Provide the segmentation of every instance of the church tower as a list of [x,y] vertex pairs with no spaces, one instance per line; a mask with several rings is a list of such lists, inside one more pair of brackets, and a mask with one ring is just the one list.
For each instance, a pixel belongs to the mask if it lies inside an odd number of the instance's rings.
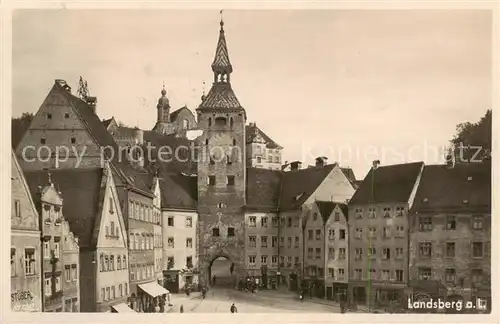
[[197,109],[198,121],[198,126],[203,132],[199,139],[200,154],[198,164],[198,212],[199,216],[198,237],[198,249],[200,265],[200,281],[205,284],[211,277],[210,266],[217,257],[224,257],[233,263],[234,272],[231,280],[235,280],[245,274],[245,244],[244,207],[246,203],[246,176],[245,135],[246,113],[244,109],[240,104],[231,86],[231,74],[233,70],[229,58],[224,29],[224,23],[221,18],[219,37],[214,60],[211,66],[213,71],[214,79],[212,86],[207,95],[202,95],[202,101]]
[[161,92],[161,96],[158,100],[157,109],[157,121],[153,129],[155,131],[159,133],[167,135],[173,133],[173,126],[170,122],[170,107],[169,100],[166,96],[167,92],[164,86]]

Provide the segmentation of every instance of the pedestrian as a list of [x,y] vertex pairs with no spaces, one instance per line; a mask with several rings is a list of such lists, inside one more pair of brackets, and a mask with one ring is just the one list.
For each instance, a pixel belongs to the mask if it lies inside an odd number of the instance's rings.
[[230,308],[231,313],[237,313],[237,309],[234,303],[233,303]]
[[184,313],[184,308],[182,304],[181,303],[180,309],[180,313]]

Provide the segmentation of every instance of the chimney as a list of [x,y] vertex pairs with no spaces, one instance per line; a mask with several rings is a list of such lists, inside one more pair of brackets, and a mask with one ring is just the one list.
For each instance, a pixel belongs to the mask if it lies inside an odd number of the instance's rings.
[[86,102],[89,107],[93,112],[94,114],[96,113],[96,109],[97,99],[96,97],[87,97],[86,100]]
[[142,130],[137,127],[135,127],[134,130],[135,139],[135,143],[138,145],[143,145],[144,143],[144,141],[143,130]]
[[299,161],[295,161],[290,163],[291,171],[297,171],[301,169],[301,167],[302,163]]
[[71,93],[71,88],[67,83],[65,80],[59,79],[55,79],[55,83],[57,84],[65,90],[70,93]]
[[372,168],[375,169],[377,169],[378,168],[380,164],[380,160],[374,160],[372,164]]
[[324,157],[317,157],[316,160],[316,167],[320,168],[325,166],[327,163],[328,158],[323,156]]

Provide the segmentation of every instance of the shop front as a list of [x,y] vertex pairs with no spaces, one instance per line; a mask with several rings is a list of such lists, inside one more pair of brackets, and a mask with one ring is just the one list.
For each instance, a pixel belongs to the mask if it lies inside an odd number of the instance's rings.
[[170,304],[170,292],[155,281],[137,285],[137,294],[131,297],[132,301],[133,309],[138,312],[151,313],[155,312],[156,305],[160,307],[160,312],[163,312],[166,304]]
[[337,302],[346,301],[347,295],[348,286],[347,283],[334,283],[336,282],[332,283],[331,287],[327,287],[327,299],[330,300]]

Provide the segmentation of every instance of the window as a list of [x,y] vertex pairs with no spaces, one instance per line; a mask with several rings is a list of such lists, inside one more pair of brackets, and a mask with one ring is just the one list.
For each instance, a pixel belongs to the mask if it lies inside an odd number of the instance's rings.
[[339,235],[339,239],[341,240],[345,240],[346,236],[346,232],[345,229],[340,229]]
[[11,248],[11,257],[10,261],[11,271],[11,277],[17,276],[16,275],[16,248]]
[[47,113],[47,119],[52,119],[52,114],[51,113]]
[[339,279],[343,279],[343,278],[345,274],[345,272],[343,268],[339,268],[338,271],[338,275]]
[[285,243],[285,238],[284,237],[280,237],[280,247],[284,247]]
[[376,249],[374,248],[368,248],[368,254],[367,252],[368,256],[370,256],[373,260],[376,256]]
[[117,270],[121,270],[122,268],[121,257],[119,254],[117,257]]
[[72,267],[71,270],[72,274],[71,274],[73,282],[74,280],[75,282],[78,278],[78,273],[77,266],[76,264],[72,264],[71,267]]
[[167,241],[168,243],[168,247],[170,248],[174,248],[175,244],[174,246],[174,237],[168,237]]
[[191,248],[193,247],[192,244],[192,238],[186,238],[186,246],[187,248]]
[[266,265],[267,263],[267,255],[261,255],[261,263],[262,265]]
[[118,287],[119,293],[119,297],[123,297],[123,288],[122,284],[119,284],[119,289]]
[[313,255],[314,251],[313,248],[308,248],[308,258],[312,258],[315,256]]
[[374,208],[369,208],[369,212],[368,214],[369,218],[376,218],[376,209]]
[[16,217],[21,217],[21,211],[20,200],[16,199],[14,202],[14,206],[15,214]]
[[405,236],[404,227],[402,226],[397,226],[396,231],[396,237],[399,238],[404,238]]
[[321,240],[321,229],[316,229],[315,235],[316,239],[317,240]]
[[419,244],[419,251],[420,257],[428,258],[432,256],[432,243],[428,242],[424,242]]
[[115,270],[115,266],[114,257],[112,254],[110,257],[110,271],[114,271]]
[[292,226],[292,219],[293,218],[289,217],[287,219],[287,227],[291,228]]
[[261,157],[257,157],[256,159],[258,164],[262,163],[261,162]]
[[265,217],[265,216],[261,218],[261,227],[267,227],[268,223],[268,217]]
[[318,216],[317,213],[314,213],[313,216],[313,221],[317,221]]
[[390,279],[390,270],[384,269],[382,271],[382,280],[387,281]]
[[228,227],[228,237],[234,237],[235,235],[235,229],[232,227]]
[[362,277],[362,269],[355,269],[355,271],[354,275],[355,279],[360,280]]
[[450,283],[454,283],[456,279],[456,270],[452,268],[449,268],[445,270],[445,281]]
[[395,271],[396,275],[396,281],[401,282],[403,281],[403,270],[397,270]]
[[277,246],[278,238],[277,236],[272,236],[272,247],[276,247]]
[[370,268],[369,271],[369,278],[373,280],[374,278],[374,280],[378,279],[376,277],[376,269]]
[[291,256],[287,256],[287,266],[289,269],[292,265],[292,258]]
[[357,239],[361,239],[362,237],[362,232],[363,232],[362,228],[356,228],[355,231],[354,237]]
[[402,259],[404,255],[403,248],[399,247],[395,249],[396,253],[396,259]]
[[346,249],[344,248],[339,248],[339,259],[345,259],[346,257]]
[[41,138],[40,140],[40,144],[45,145],[46,143],[46,139],[45,138]]
[[295,248],[299,248],[300,244],[300,238],[299,236],[295,236]]
[[[115,224],[112,220],[110,223],[110,232],[111,236],[114,236],[115,234]],[[111,210],[110,211],[111,213]]]
[[61,280],[60,276],[56,276],[55,279],[55,292],[57,292],[61,291]]
[[391,216],[391,208],[387,207],[385,207],[384,209],[383,207],[384,218],[390,218]]
[[321,257],[321,248],[316,248],[316,259],[320,259]]
[[404,214],[405,207],[396,207],[396,217],[402,217]]
[[261,236],[261,247],[263,248],[267,248],[268,242],[267,238],[269,237],[265,236]]
[[427,216],[422,216],[420,217],[419,218],[419,230],[422,231],[432,231],[432,218]]
[[310,229],[308,231],[308,240],[313,240],[313,231],[314,230]]
[[335,230],[333,229],[329,229],[328,236],[330,241],[331,240],[335,240]]
[[212,231],[212,236],[214,237],[218,237],[219,235],[219,228],[213,228]]
[[64,116],[65,119],[68,119],[69,117],[69,113],[65,113]]
[[446,257],[455,257],[455,243],[453,242],[450,242],[446,243]]
[[300,221],[299,217],[295,217],[294,220],[294,227],[299,227]]
[[51,282],[50,278],[46,278],[44,281],[44,295],[46,296],[50,296],[52,295],[52,291]]
[[294,259],[295,265],[299,265],[300,264],[299,259],[299,257],[295,257]]
[[208,185],[213,186],[215,186],[216,182],[216,180],[215,176],[208,176]]
[[274,227],[278,227],[279,223],[279,221],[278,217],[272,217],[272,226]]
[[291,248],[292,246],[292,237],[287,237],[288,248]]
[[187,258],[186,256],[186,266],[189,270],[190,269],[193,267],[193,260],[192,256],[188,256]]
[[332,278],[334,278],[335,271],[334,268],[328,268],[328,276]]
[[256,246],[256,236],[249,236],[249,247],[251,247],[255,248]]
[[43,247],[44,259],[50,259],[50,243],[48,242],[44,242]]
[[250,216],[249,219],[249,227],[256,227],[256,217],[254,216]]
[[338,222],[339,220],[340,222],[340,214],[339,212],[335,212],[334,215],[334,221]]
[[472,256],[476,258],[484,257],[483,256],[483,242],[473,242],[472,245]]
[[390,236],[391,232],[389,227],[384,227],[383,230],[383,238],[390,238],[391,234]]
[[418,274],[419,280],[429,280],[431,279],[431,275],[432,273],[431,268],[427,267],[422,267],[418,269]]
[[356,208],[355,210],[356,218],[359,219],[363,217],[363,210],[360,208]]
[[456,228],[456,220],[455,216],[447,216],[446,219],[446,229],[449,230],[455,230]]
[[128,268],[127,259],[126,261],[126,256],[124,255],[122,259],[122,267],[123,269],[127,269]]
[[110,287],[106,287],[106,300],[110,300]]
[[483,218],[481,217],[474,217],[473,220],[473,229],[478,230],[482,230],[483,228]]
[[256,256],[249,256],[249,264],[251,265],[255,265],[256,260]]
[[355,248],[355,255],[354,259],[357,260],[361,260],[362,258],[362,248]]
[[55,242],[54,245],[54,256],[55,258],[59,258],[60,256],[60,244],[59,242]]
[[71,270],[70,265],[65,265],[64,277],[66,282],[69,282],[71,279]]
[[126,282],[124,285],[124,291],[126,297],[128,294],[128,285]]
[[383,248],[383,259],[386,260],[390,260],[390,248]]
[[372,227],[370,228],[369,229],[369,237],[372,238],[376,238],[376,228]]
[[186,226],[188,228],[192,228],[192,218],[193,217],[190,216],[186,217],[185,227]]
[[71,144],[75,144],[76,142],[76,138],[75,137],[71,137],[70,140]]
[[482,283],[483,278],[483,271],[480,269],[472,269],[471,274],[472,280],[475,284],[479,284]]
[[174,225],[174,218],[173,216],[169,216],[167,220],[167,224],[169,227],[173,227]]
[[227,176],[227,185],[230,186],[234,186],[235,184],[235,177],[233,176]]
[[273,255],[271,261],[272,265],[276,265],[278,262],[278,257],[277,255]]
[[25,251],[25,274],[28,275],[34,275],[35,273],[36,266],[35,255],[35,249],[31,248],[26,248]]

